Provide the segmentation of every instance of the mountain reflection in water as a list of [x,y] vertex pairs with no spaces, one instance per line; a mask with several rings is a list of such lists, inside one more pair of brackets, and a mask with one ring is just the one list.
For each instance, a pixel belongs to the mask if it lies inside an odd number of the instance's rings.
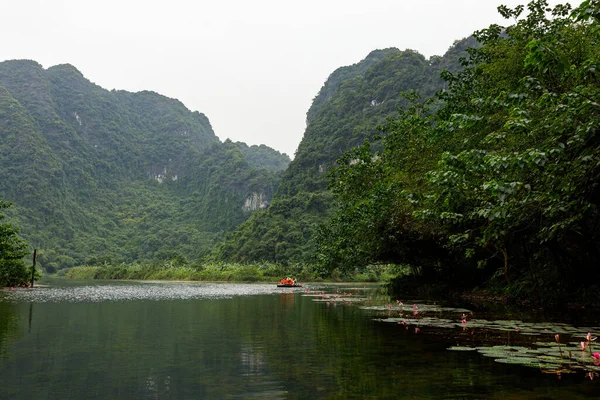
[[[0,381],[3,399],[221,399],[236,398],[277,399],[524,398],[591,398],[600,396],[599,385],[582,374],[565,375],[560,379],[517,365],[500,364],[475,352],[456,352],[445,350],[454,344],[423,327],[417,332],[399,325],[375,321],[371,311],[360,309],[360,302],[327,301],[303,292],[315,288],[309,285],[303,289],[277,289],[274,284],[198,284],[188,283],[72,282],[51,280],[51,288],[0,293]],[[374,285],[363,289],[353,291],[353,298],[381,296]],[[322,286],[323,293],[338,290],[334,287]]]

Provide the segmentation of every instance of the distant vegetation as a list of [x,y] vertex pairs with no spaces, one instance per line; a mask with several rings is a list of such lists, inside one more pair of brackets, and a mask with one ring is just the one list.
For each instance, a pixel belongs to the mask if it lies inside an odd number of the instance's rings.
[[9,286],[13,287],[26,284],[30,275],[26,269],[23,258],[27,253],[27,245],[18,235],[18,229],[10,224],[3,222],[4,216],[1,210],[8,208],[10,205],[0,200],[0,287]]
[[256,168],[262,168],[273,172],[284,171],[288,166],[291,160],[287,154],[279,152],[265,145],[255,145],[249,146],[242,142],[236,142],[236,143],[248,164]]
[[107,91],[90,82],[71,65],[60,65],[46,69],[32,61],[8,61],[0,63],[0,198],[15,204],[6,214],[7,219],[21,228],[21,233],[32,248],[39,248],[39,263],[50,272],[100,259],[116,263],[155,260],[166,261],[180,257],[196,261],[202,257],[223,234],[248,218],[259,204],[246,205],[246,199],[260,197],[263,206],[268,205],[280,179],[280,172],[289,162],[289,157],[265,146],[247,146],[243,143],[219,142],[205,116],[189,110],[178,101],[150,92]]
[[[254,282],[275,282],[286,276],[294,276],[298,282],[315,281],[321,281],[323,278],[319,271],[312,266],[287,266],[271,263],[214,263],[188,264],[183,260],[174,260],[166,262],[122,264],[120,265],[110,264],[75,267],[61,271],[61,275],[74,279],[118,279],[141,280],[177,280],[210,281]],[[353,270],[334,270],[327,280],[337,281],[341,280],[346,281],[373,282],[387,280],[407,271],[403,268],[391,265],[375,266]]]

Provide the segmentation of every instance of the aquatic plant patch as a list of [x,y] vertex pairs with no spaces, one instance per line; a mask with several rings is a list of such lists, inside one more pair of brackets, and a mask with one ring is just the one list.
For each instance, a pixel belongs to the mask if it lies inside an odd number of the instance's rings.
[[414,300],[405,303],[399,300],[382,304],[372,304],[371,297],[355,296],[345,291],[329,293],[322,290],[318,291],[305,290],[303,295],[312,297],[315,302],[359,304],[361,309],[373,315],[373,320],[378,322],[399,325],[412,330],[417,334],[422,333],[441,334],[447,340],[456,341],[456,345],[447,348],[451,351],[476,352],[499,363],[519,365],[529,367],[538,368],[545,373],[568,373],[584,371],[588,374],[600,373],[600,353],[594,351],[596,338],[589,332],[600,332],[600,327],[586,326],[576,327],[567,323],[545,322],[527,322],[516,319],[493,319],[476,318],[471,310],[458,307],[450,307]]

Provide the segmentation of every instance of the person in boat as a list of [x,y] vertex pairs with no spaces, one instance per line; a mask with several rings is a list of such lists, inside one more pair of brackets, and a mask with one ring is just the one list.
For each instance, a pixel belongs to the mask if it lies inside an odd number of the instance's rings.
[[284,278],[280,281],[280,284],[287,285],[294,285],[295,283],[295,282],[292,278],[288,277]]

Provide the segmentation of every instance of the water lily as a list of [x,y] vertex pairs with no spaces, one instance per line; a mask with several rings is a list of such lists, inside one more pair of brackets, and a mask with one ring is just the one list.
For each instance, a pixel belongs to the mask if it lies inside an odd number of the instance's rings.
[[580,342],[581,350],[584,351],[587,347],[587,342],[582,342],[584,341]]
[[[554,339],[555,337],[555,340],[558,345],[558,348],[561,356],[562,358],[563,354],[560,344],[560,336],[559,334],[555,334]],[[570,356],[570,351],[569,353],[569,358]]]
[[596,337],[592,337],[590,332],[588,332],[586,338],[586,339],[588,342],[589,344],[589,342],[594,341],[598,338]]

